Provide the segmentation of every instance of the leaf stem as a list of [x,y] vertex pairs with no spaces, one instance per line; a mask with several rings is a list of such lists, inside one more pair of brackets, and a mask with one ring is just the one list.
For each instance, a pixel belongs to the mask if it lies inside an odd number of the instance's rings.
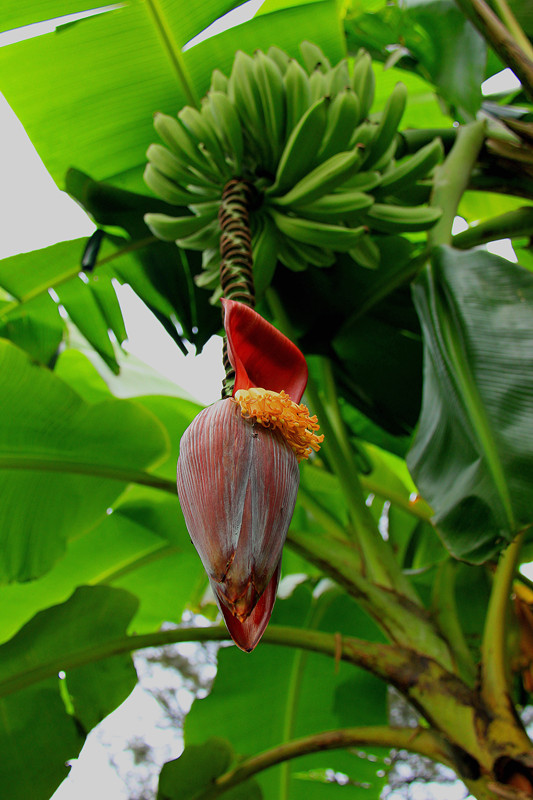
[[166,20],[160,5],[159,0],[146,0],[147,6],[161,40],[184,92],[188,103],[195,108],[199,108],[199,101],[185,65],[181,48],[178,45]]
[[458,673],[469,686],[473,686],[476,678],[476,669],[473,658],[468,646],[458,618],[455,590],[455,578],[457,563],[451,559],[447,559],[438,566],[433,588],[432,601],[433,612],[440,628],[446,636],[448,643],[457,663]]
[[308,754],[330,750],[369,746],[404,749],[432,759],[453,768],[453,763],[444,744],[437,735],[431,731],[420,728],[395,728],[387,726],[368,726],[327,731],[285,743],[240,762],[238,766],[216,779],[215,784],[200,795],[201,800],[210,800],[217,797],[229,789],[249,779],[256,774],[276,765]]
[[484,629],[481,648],[481,695],[490,708],[508,715],[512,705],[509,695],[509,683],[507,649],[507,624],[511,593],[525,532],[521,531],[501,554],[494,576]]
[[455,142],[444,163],[436,168],[435,173],[431,205],[442,208],[442,216],[435,226],[428,234],[428,241],[431,246],[450,244],[452,227],[459,203],[468,185],[471,173],[475,165],[485,137],[485,121],[475,121],[460,128]]

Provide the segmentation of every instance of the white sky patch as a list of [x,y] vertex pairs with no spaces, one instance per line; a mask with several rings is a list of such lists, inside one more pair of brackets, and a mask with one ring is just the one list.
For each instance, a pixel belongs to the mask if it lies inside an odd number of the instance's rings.
[[520,89],[521,85],[519,80],[509,67],[492,76],[482,83],[481,89],[484,96],[486,96],[494,94],[514,91]]
[[58,17],[9,30],[0,33],[0,47],[6,46],[12,44],[39,36],[54,32],[59,26],[71,23],[113,10],[122,7],[123,3],[92,9]]
[[188,42],[182,49],[184,51],[190,49],[196,45],[222,32],[230,29],[247,21],[252,19],[263,4],[265,0],[249,0],[240,6],[234,9],[214,22],[203,31]]

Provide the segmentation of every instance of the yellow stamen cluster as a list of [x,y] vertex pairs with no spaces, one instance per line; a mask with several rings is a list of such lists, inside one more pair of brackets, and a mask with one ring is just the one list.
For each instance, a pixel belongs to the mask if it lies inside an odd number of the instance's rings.
[[308,408],[292,401],[285,391],[279,393],[261,388],[251,388],[247,390],[239,390],[235,393],[234,400],[240,405],[243,418],[271,429],[279,430],[295,453],[298,461],[308,458],[312,450],[317,451],[325,436],[314,433],[320,428],[316,416],[310,416]]

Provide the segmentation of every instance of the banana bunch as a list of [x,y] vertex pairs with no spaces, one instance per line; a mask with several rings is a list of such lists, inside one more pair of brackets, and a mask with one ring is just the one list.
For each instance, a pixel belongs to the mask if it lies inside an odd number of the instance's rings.
[[268,286],[277,260],[292,270],[305,270],[308,266],[327,267],[335,262],[335,252],[348,252],[357,264],[371,269],[379,265],[379,250],[372,236],[422,231],[431,227],[441,215],[437,208],[409,203],[410,192],[417,192],[444,155],[439,139],[396,163],[397,132],[406,106],[406,88],[398,82],[381,113],[370,114],[376,85],[370,55],[362,49],[352,63],[345,59],[333,67],[319,47],[309,42],[301,43],[301,63],[275,47],[251,56],[238,51],[229,77],[215,69],[210,88],[199,109],[185,107],[174,117],[156,113],[154,127],[165,145],[153,144],[148,148],[145,182],[156,195],[176,206],[176,216],[148,213],[145,218],[150,229],[161,239],[176,241],[181,248],[202,250],[204,273],[197,277],[198,285],[217,288],[220,259],[218,253],[219,230],[218,216],[223,188],[232,177],[251,183],[257,199],[251,217],[255,284]]

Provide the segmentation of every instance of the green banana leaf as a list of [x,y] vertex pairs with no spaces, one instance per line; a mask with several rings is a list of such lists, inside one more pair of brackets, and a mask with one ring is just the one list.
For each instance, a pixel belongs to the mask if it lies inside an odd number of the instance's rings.
[[150,467],[165,458],[169,444],[167,433],[152,413],[131,401],[111,399],[92,405],[87,404],[69,387],[47,369],[32,364],[27,355],[6,340],[0,340],[0,394],[3,398],[0,419],[0,482],[3,501],[0,507],[1,552],[0,561],[0,581],[29,580],[45,573],[63,553],[67,539],[79,536],[97,523],[131,480],[135,480]]
[[492,557],[523,528],[532,524],[531,485],[533,478],[533,335],[531,323],[531,305],[533,301],[533,276],[523,268],[482,250],[459,252],[447,247],[436,249],[431,266],[414,283],[414,297],[424,334],[424,392],[420,423],[408,460],[409,468],[423,496],[435,511],[434,519],[446,547],[457,557],[479,564]]
[[0,762],[0,779],[6,796],[18,800],[30,797],[40,800],[47,800],[68,773],[68,760],[77,756],[89,729],[125,699],[136,683],[136,674],[130,657],[113,657],[94,665],[65,669],[63,677],[48,677],[52,664],[56,674],[75,661],[75,654],[104,646],[106,642],[123,636],[136,607],[135,598],[127,592],[107,587],[80,587],[66,603],[48,608],[35,616],[11,640],[0,646],[0,740],[3,756]]
[[361,47],[368,49],[374,58],[410,71],[415,71],[425,80],[429,79],[435,84],[437,91],[463,120],[471,119],[481,105],[481,83],[486,75],[487,47],[481,36],[464,16],[452,0],[409,0],[399,5],[382,3],[380,8],[372,12],[353,0],[346,16],[345,25],[349,50],[354,53]]
[[[228,740],[214,737],[202,744],[189,746],[179,758],[165,764],[161,772],[157,796],[157,800],[194,800],[202,790],[209,788],[213,781],[229,769],[234,761],[234,754]],[[248,781],[224,793],[227,800],[262,800],[263,795],[259,786],[255,781]]]
[[[112,178],[123,186],[141,191],[146,148],[155,138],[152,126],[152,115],[156,111],[174,114],[194,96],[198,101],[207,90],[213,68],[228,70],[238,48],[249,52],[275,44],[296,56],[298,43],[305,38],[315,39],[333,61],[340,60],[345,50],[335,0],[293,3],[211,38],[183,52],[182,47],[238,3],[216,0],[192,5],[184,0],[165,0],[156,4],[131,0],[106,13],[84,19],[57,32],[7,46],[0,51],[0,67],[3,77],[2,91],[21,121],[54,180],[61,186],[68,167],[74,165],[101,180]],[[10,27],[41,17],[40,8],[33,3],[23,3],[19,12],[12,15]],[[64,12],[66,3],[48,3],[43,13],[55,15],[55,9]],[[41,91],[42,86],[53,87],[53,107],[50,93]]]
[[[379,680],[359,669],[340,663],[337,671],[330,660],[318,655],[263,644],[249,657],[243,659],[236,648],[223,648],[219,654],[219,668],[211,694],[206,698],[195,702],[186,720],[185,739],[187,745],[202,744],[207,732],[229,739],[237,756],[252,755],[298,737],[349,725],[379,724],[386,721],[386,687]],[[266,798],[298,800],[320,798],[339,789],[338,785],[325,782],[326,769],[348,775],[355,783],[343,788],[346,797],[377,800],[383,784],[383,753],[376,749],[376,761],[347,751],[332,751],[304,757],[269,770],[256,777]],[[376,627],[347,595],[335,588],[312,595],[310,586],[304,584],[298,587],[290,598],[276,601],[272,623],[341,633],[357,631],[363,638],[379,639]],[[316,697],[320,686],[320,699]]]

